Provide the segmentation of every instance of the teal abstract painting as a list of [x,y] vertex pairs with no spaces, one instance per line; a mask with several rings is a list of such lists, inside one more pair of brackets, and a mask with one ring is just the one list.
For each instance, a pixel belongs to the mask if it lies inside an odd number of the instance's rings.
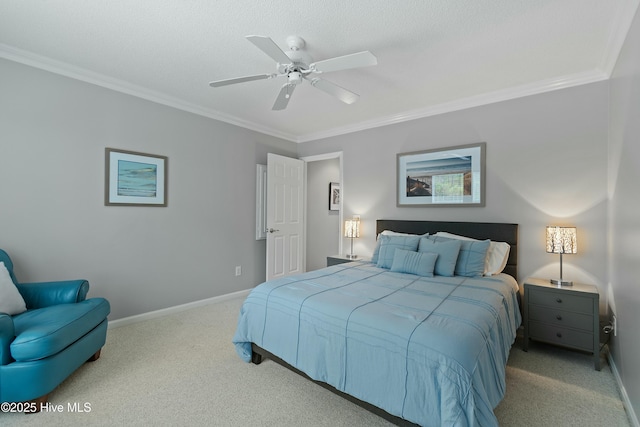
[[157,193],[158,173],[158,169],[157,165],[153,164],[136,162],[123,160],[118,160],[118,170],[117,193],[120,196],[149,197],[156,197]]

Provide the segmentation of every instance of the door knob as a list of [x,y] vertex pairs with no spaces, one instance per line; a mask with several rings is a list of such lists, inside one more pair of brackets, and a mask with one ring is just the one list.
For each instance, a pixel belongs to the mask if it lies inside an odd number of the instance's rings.
[[274,233],[279,231],[281,230],[270,228],[267,230],[266,231],[270,233]]

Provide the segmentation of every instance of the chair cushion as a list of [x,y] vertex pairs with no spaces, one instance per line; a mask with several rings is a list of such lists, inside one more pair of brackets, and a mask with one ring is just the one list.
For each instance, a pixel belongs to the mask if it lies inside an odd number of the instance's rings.
[[42,359],[57,354],[86,334],[102,322],[110,312],[109,302],[103,298],[91,298],[79,303],[63,304],[27,311],[13,317],[16,336],[10,347],[12,357],[17,361],[28,361]]

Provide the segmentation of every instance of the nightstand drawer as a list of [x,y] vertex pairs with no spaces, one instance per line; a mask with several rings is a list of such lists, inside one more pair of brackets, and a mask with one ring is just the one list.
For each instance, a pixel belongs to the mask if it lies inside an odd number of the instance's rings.
[[588,314],[593,314],[593,299],[588,297],[584,297],[576,295],[570,295],[566,293],[562,294],[554,292],[534,290],[529,293],[528,303],[538,305],[569,311]]
[[585,314],[565,311],[543,306],[533,305],[529,305],[529,320],[534,321],[538,321],[561,327],[566,327],[580,329],[584,330],[586,332],[592,333],[594,325],[592,314]]
[[555,327],[535,321],[529,321],[529,334],[531,339],[542,341],[558,345],[580,349],[591,352],[594,352],[594,348],[593,333],[581,332],[567,328]]

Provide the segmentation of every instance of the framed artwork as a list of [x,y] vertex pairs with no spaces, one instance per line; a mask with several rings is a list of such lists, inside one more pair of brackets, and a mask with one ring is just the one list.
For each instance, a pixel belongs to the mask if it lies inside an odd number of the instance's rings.
[[457,207],[461,206],[470,207],[474,206],[479,207],[485,206],[485,159],[486,143],[481,143],[406,153],[397,154],[397,207]]
[[330,182],[329,187],[329,211],[339,211],[340,203],[340,184],[336,182]]
[[167,207],[167,181],[168,173],[167,168],[168,158],[163,156],[106,148],[105,153],[105,206],[150,206]]

